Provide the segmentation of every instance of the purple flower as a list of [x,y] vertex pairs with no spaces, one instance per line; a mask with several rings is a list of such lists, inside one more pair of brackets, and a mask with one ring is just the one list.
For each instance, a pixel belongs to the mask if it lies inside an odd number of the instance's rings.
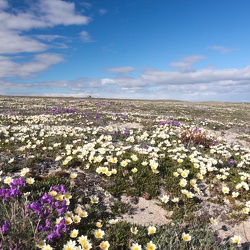
[[44,203],[51,203],[52,199],[52,196],[47,193],[46,193],[40,198],[40,202],[41,201]]
[[20,177],[20,178],[12,180],[12,182],[10,184],[11,187],[20,187],[25,186],[25,184],[24,180]]
[[229,162],[231,164],[229,165],[234,165],[235,162],[234,159],[231,158]]
[[130,135],[130,132],[126,130],[124,131],[124,135]]
[[47,236],[48,241],[51,242],[55,240],[56,240],[60,239],[61,235],[57,232],[54,232],[50,234]]
[[5,220],[4,221],[4,222],[1,227],[1,230],[2,234],[7,234],[9,231],[10,226],[11,226],[10,222],[9,222]]

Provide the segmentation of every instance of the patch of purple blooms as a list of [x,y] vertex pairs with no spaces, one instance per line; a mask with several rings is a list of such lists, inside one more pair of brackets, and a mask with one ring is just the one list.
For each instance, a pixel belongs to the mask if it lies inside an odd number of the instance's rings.
[[166,120],[168,121],[163,121],[158,124],[161,125],[166,125],[166,124],[179,127],[180,126],[180,122],[173,120]]
[[[28,210],[33,212],[38,215],[38,216],[41,221],[38,227],[39,231],[42,231],[47,233],[47,237],[48,241],[55,241],[61,238],[61,234],[67,230],[66,226],[65,219],[61,219],[59,223],[52,225],[48,217],[52,214],[57,213],[57,216],[64,216],[68,209],[68,205],[66,205],[66,201],[64,200],[56,200],[54,197],[47,193],[45,193],[37,202],[33,202],[27,205]],[[65,194],[66,190],[64,185],[56,185],[51,188],[51,191],[55,191],[61,194]]]
[[53,107],[51,110],[54,115],[66,113],[76,113],[76,110],[72,108],[57,107]]
[[4,235],[8,233],[11,225],[10,222],[9,222],[5,220],[4,221],[1,227],[1,233]]
[[9,186],[11,188],[7,188],[1,187],[0,190],[0,199],[2,199],[4,203],[5,202],[10,198],[15,198],[22,194],[22,192],[18,189],[21,187],[25,186],[25,183],[22,178],[18,178],[13,180],[12,181]]

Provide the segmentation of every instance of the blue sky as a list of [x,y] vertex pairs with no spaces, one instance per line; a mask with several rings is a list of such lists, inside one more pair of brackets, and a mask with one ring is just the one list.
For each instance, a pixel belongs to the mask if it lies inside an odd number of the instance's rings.
[[80,0],[0,0],[0,95],[50,96],[65,96],[84,97],[88,96],[105,98],[154,99],[171,99],[189,101],[227,101],[250,102],[250,17],[249,13],[250,5],[250,0],[96,0],[90,1]]

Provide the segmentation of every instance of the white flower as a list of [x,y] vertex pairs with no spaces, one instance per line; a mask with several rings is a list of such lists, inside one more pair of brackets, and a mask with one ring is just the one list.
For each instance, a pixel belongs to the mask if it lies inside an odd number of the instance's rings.
[[234,243],[239,244],[241,240],[241,237],[237,235],[233,236],[231,239],[232,243]]

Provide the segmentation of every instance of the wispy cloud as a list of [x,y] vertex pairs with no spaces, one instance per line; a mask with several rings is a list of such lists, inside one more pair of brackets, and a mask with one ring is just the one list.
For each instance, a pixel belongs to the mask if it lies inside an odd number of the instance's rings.
[[93,39],[87,31],[83,31],[81,32],[80,33],[80,37],[83,42],[86,43],[94,42],[94,40]]
[[136,68],[128,66],[123,66],[125,67],[110,68],[105,70],[110,73],[115,73],[128,74],[138,69],[136,69]]
[[217,51],[222,54],[227,54],[233,51],[238,50],[240,49],[236,48],[227,48],[223,46],[209,46],[211,47],[207,47],[212,50]]
[[[36,1],[30,6],[24,4],[24,8],[20,9],[12,8],[11,1],[1,0],[0,3],[0,38],[0,78],[13,77],[31,77],[40,72],[47,70],[53,65],[64,61],[62,54],[52,53],[47,53],[48,50],[52,48],[67,48],[68,36],[67,38],[56,34],[28,35],[27,31],[50,29],[58,25],[62,25],[66,26],[71,25],[86,25],[90,22],[91,18],[76,12],[76,7],[74,3],[60,0],[40,0]],[[58,43],[59,39],[63,40],[63,43]]]
[[107,12],[107,10],[105,9],[99,9],[99,13],[102,15],[106,14]]
[[187,56],[183,58],[179,61],[170,63],[169,65],[173,67],[185,69],[191,68],[192,66],[201,60],[206,58],[205,56],[201,55],[190,55],[192,56]]
[[[44,82],[35,82],[32,84],[18,84],[2,81],[0,89],[1,93],[10,94],[16,93],[16,89],[21,89],[27,95],[62,96],[68,96],[85,97],[89,95],[95,97],[118,98],[149,99],[169,99],[188,100],[193,101],[197,100],[201,101],[212,100],[228,100],[229,95],[231,101],[236,100],[249,101],[250,91],[250,67],[238,69],[226,69],[222,70],[208,69],[202,69],[191,72],[185,71],[169,71],[147,70],[138,77],[125,77],[103,78],[82,78],[66,81]],[[44,89],[51,89],[48,93]],[[63,88],[63,93],[59,91]],[[40,92],[41,88],[44,92]]]
[[49,53],[42,53],[44,54],[39,54],[35,55],[34,59],[30,61],[21,63],[19,62],[15,62],[15,58],[10,57],[0,56],[0,78],[13,77],[31,77],[35,75],[33,74],[36,74],[48,69],[49,67],[53,65],[64,61],[63,57],[57,54]]

